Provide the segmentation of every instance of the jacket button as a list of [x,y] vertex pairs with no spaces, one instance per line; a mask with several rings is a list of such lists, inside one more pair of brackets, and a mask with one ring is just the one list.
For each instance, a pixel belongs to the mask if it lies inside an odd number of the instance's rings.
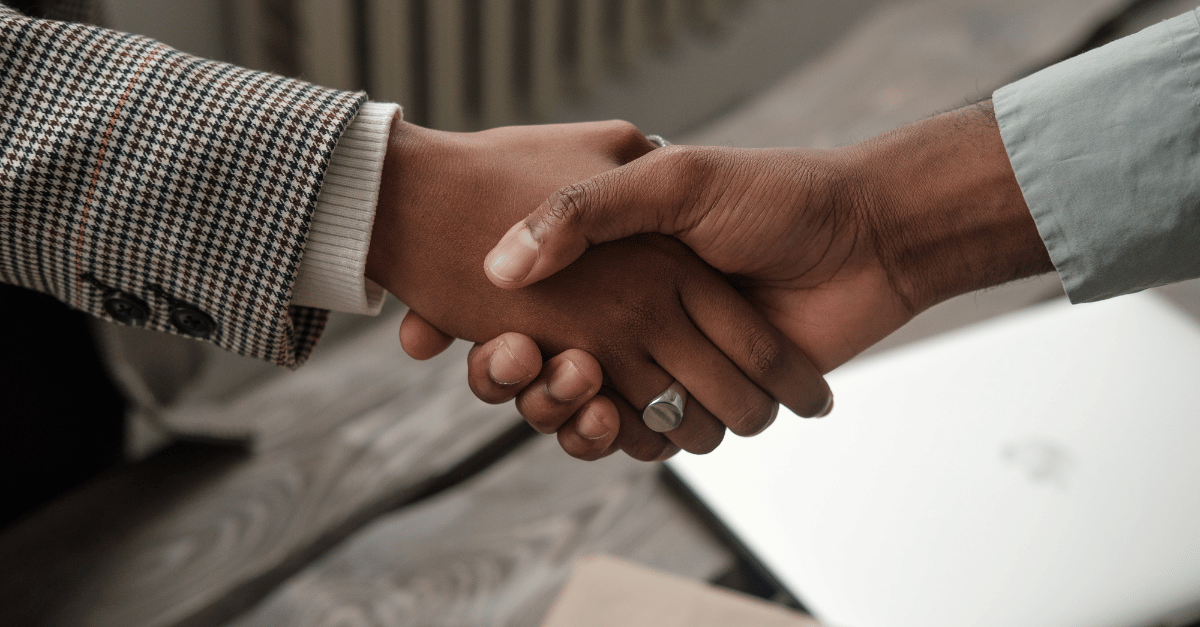
[[115,292],[106,298],[102,305],[104,309],[115,321],[130,325],[141,325],[149,318],[149,309],[145,302],[131,295],[121,292]]
[[216,329],[216,323],[212,318],[191,305],[183,304],[177,304],[170,310],[170,319],[173,326],[181,332],[194,337],[206,338]]

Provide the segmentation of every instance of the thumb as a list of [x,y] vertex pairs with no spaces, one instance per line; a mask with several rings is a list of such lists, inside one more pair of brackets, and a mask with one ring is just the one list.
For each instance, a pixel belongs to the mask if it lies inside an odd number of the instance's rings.
[[686,148],[673,146],[656,150],[628,164],[558,190],[522,221],[514,225],[485,258],[485,271],[490,280],[499,287],[511,289],[527,286],[551,275],[567,266],[585,252],[589,246],[645,232],[675,233],[685,226],[680,224],[691,190],[678,175],[677,155]]

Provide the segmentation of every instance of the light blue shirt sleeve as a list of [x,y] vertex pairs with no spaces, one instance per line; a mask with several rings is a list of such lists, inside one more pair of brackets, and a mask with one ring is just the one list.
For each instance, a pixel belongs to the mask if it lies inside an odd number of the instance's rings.
[[1024,197],[1072,303],[1089,302],[1200,276],[1200,20],[1198,9],[1053,66],[995,91],[994,105],[1002,137]]

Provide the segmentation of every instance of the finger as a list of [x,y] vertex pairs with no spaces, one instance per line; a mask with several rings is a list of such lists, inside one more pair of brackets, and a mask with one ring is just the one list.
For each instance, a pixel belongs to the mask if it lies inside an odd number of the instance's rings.
[[[800,416],[825,416],[832,408],[833,396],[828,384],[810,359],[780,331],[772,325],[723,279],[714,273],[696,274],[681,286],[681,299],[687,313],[701,331],[742,373],[773,398]],[[726,422],[735,433],[754,433],[770,424],[748,414],[745,422],[736,426]],[[726,398],[736,402],[741,399]]]
[[[644,440],[652,439],[650,434],[662,436],[681,449],[698,454],[710,452],[719,444],[724,435],[725,427],[700,401],[693,399],[686,403],[682,421],[676,429],[660,434],[651,430],[642,419],[642,410],[656,397],[672,384],[674,377],[657,364],[649,362],[645,366],[625,368],[618,372],[609,372],[610,387],[624,397],[634,410],[637,420],[627,421],[623,415],[620,425],[621,433],[620,438],[629,437]],[[723,381],[720,389],[724,389]]]
[[418,314],[410,309],[403,318],[399,331],[399,338],[404,351],[415,359],[420,360],[430,359],[447,349],[454,340],[454,338],[442,332],[425,320]]
[[468,356],[468,384],[474,394],[482,401],[494,404],[507,402],[531,385],[542,369],[542,358],[536,343],[528,337],[518,333],[506,333],[484,344],[475,344]]
[[[569,419],[597,394],[603,383],[603,374],[599,363],[586,351],[571,349],[546,361],[541,375],[517,396],[517,409],[536,430],[543,433],[557,433]],[[589,440],[603,437],[605,433],[598,431],[603,425],[592,420],[587,420],[581,426],[592,430],[582,435]],[[607,426],[616,427],[615,409],[612,421],[608,421]]]
[[642,421],[641,410],[634,407],[620,395],[605,387],[600,393],[613,402],[616,408],[620,424],[614,445],[634,459],[641,461],[663,461],[679,451],[679,447],[662,434],[650,430]]
[[[619,432],[619,417],[616,406],[611,399],[603,396],[595,396],[582,406],[557,433],[558,441],[563,450],[572,456],[582,460],[593,461],[610,454],[617,449],[613,445]],[[594,433],[596,437],[588,437]]]
[[597,136],[596,143],[604,147],[607,152],[613,156],[618,164],[624,164],[634,160],[659,147],[653,142],[635,125],[626,121],[618,120],[608,120],[610,121],[594,122]]
[[[699,330],[688,324],[669,333],[670,340],[654,347],[651,352],[656,361],[673,375],[689,392],[688,408],[697,403],[713,416],[715,420],[740,436],[749,436],[760,432],[772,422],[778,410],[778,404],[741,370]],[[705,452],[711,451],[717,444],[713,444]]]
[[485,271],[492,282],[503,289],[523,287],[551,275],[570,264],[591,245],[645,232],[660,232],[672,234],[687,226],[688,220],[685,211],[693,191],[693,182],[677,157],[686,147],[670,147],[657,150],[626,165],[558,190],[522,221],[514,225],[485,259]]

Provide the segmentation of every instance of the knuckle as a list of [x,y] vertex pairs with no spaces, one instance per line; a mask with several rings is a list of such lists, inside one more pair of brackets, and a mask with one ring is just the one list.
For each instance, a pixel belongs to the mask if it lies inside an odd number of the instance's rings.
[[636,125],[628,121],[619,119],[604,121],[601,126],[603,135],[609,146],[619,152],[621,148],[634,145],[639,145],[647,143],[645,136]]
[[645,142],[645,135],[640,131],[636,125],[625,120],[611,120],[606,123],[608,128],[607,130],[616,141],[622,144],[627,144],[635,142]]
[[649,139],[638,127],[631,123],[623,121],[617,121],[614,129],[615,143],[613,156],[617,165],[625,165],[652,152],[658,148],[657,144]]
[[549,224],[556,224],[575,225],[580,223],[583,219],[594,194],[593,187],[588,181],[581,181],[566,186],[553,193],[548,202],[549,208],[542,217],[543,224],[530,226],[545,226]]
[[655,150],[645,157],[657,179],[670,182],[677,190],[677,204],[674,208],[674,215],[664,219],[664,224],[675,232],[685,232],[695,224],[719,195],[715,190],[722,186],[714,184],[723,176],[722,168],[727,167],[723,156],[709,148],[690,146],[672,145]]
[[666,147],[655,151],[656,156],[670,162],[674,168],[690,181],[699,182],[709,180],[722,166],[722,160],[719,154],[707,149],[695,147],[674,145]]
[[745,366],[748,370],[747,374],[752,380],[761,381],[767,380],[784,367],[785,357],[784,349],[782,340],[773,333],[759,325],[753,325],[748,328],[744,343],[746,350],[746,362]]

